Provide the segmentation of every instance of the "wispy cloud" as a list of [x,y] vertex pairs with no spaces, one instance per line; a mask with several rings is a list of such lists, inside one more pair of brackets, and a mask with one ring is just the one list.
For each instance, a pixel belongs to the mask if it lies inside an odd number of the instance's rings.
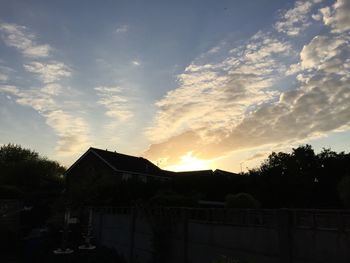
[[64,63],[55,61],[53,61],[46,63],[36,62],[32,62],[25,64],[24,63],[24,68],[29,72],[36,74],[39,78],[41,80],[45,83],[49,83],[60,80],[62,78],[71,76],[71,69],[67,66]]
[[[4,83],[5,83],[9,80],[11,73],[12,75],[15,71],[11,68],[0,64],[0,81]],[[0,63],[2,63],[1,59],[0,58]]]
[[115,31],[117,33],[124,33],[128,32],[129,28],[129,26],[127,25],[122,25],[118,27],[117,27]]
[[[167,93],[165,97],[156,103],[159,109],[153,126],[146,132],[154,142],[145,155],[153,160],[161,159],[169,161],[168,165],[176,163],[190,150],[196,158],[211,159],[234,151],[268,145],[300,142],[325,135],[329,132],[350,129],[350,39],[348,31],[343,31],[346,23],[342,22],[341,31],[337,18],[325,21],[331,32],[325,29],[323,34],[316,36],[299,51],[299,56],[294,56],[296,52],[287,41],[283,41],[273,33],[258,33],[242,46],[231,50],[221,63],[207,63],[194,62],[179,77],[179,87]],[[283,82],[286,75],[295,76],[296,86],[285,91],[278,86]],[[332,15],[343,12],[348,6],[338,2],[332,8],[339,8]],[[304,6],[301,13],[311,17],[310,7]],[[299,57],[299,61],[292,65],[288,64],[291,56],[293,61]],[[280,31],[288,34],[287,27]],[[303,3],[297,2],[294,8]],[[291,37],[298,35],[290,32]],[[282,56],[289,56],[288,61]],[[309,5],[316,3],[308,1]]]
[[310,13],[315,4],[322,2],[322,0],[309,0],[305,1],[296,1],[294,7],[282,13],[280,20],[275,23],[275,27],[278,32],[282,32],[290,36],[297,36],[303,31],[311,25],[311,20]]
[[258,159],[262,159],[267,157],[271,152],[257,152],[257,153],[244,160],[244,162],[248,162],[257,160]]
[[132,111],[129,108],[129,102],[126,96],[122,95],[123,91],[120,87],[116,86],[101,86],[95,88],[97,95],[99,99],[97,103],[104,106],[107,110],[105,114],[116,121],[126,121],[132,117],[133,115]]
[[50,126],[59,138],[57,143],[56,150],[59,155],[69,155],[81,151],[89,146],[90,140],[88,133],[89,128],[87,123],[80,117],[75,116],[66,111],[61,109],[58,102],[56,101],[55,96],[57,93],[57,89],[61,87],[57,84],[46,86],[40,89],[31,88],[33,89],[20,89],[15,86],[7,85],[0,85],[0,92],[6,93],[11,95],[19,105],[31,107],[44,117],[48,126]]
[[6,74],[0,73],[0,81],[4,81],[8,80],[8,76]]
[[136,66],[140,66],[141,64],[141,62],[137,60],[135,60],[131,61],[132,64]]
[[[255,35],[244,45],[229,51],[229,56],[224,60],[215,64],[202,64],[194,62],[187,68],[184,73],[178,76],[179,87],[169,93],[156,104],[159,108],[154,126],[147,131],[148,135],[156,141],[162,141],[166,136],[179,134],[189,129],[194,130],[201,130],[202,137],[220,129],[222,133],[219,137],[230,131],[234,125],[242,120],[248,107],[271,100],[279,94],[269,89],[281,75],[281,70],[285,67],[280,59],[290,52],[289,44],[275,38],[271,35],[259,32]],[[210,139],[214,139],[211,134]]]
[[338,33],[344,32],[350,29],[350,15],[349,17],[350,9],[350,2],[347,0],[337,0],[333,6],[320,9],[320,13],[322,14],[324,23],[332,28],[333,32]]
[[48,44],[36,44],[36,35],[28,31],[26,27],[14,24],[2,23],[0,26],[0,30],[2,33],[2,37],[7,45],[11,47],[14,47],[21,51],[22,54],[27,57],[34,58],[47,57],[52,49]]
[[[24,106],[31,107],[44,117],[47,125],[52,128],[55,133],[58,137],[56,152],[60,155],[64,156],[73,154],[87,148],[90,144],[89,128],[87,122],[80,116],[78,116],[67,109],[62,109],[62,103],[58,102],[60,95],[64,93],[64,89],[59,82],[62,78],[70,77],[73,71],[62,62],[56,61],[25,61],[24,66],[25,70],[35,75],[42,83],[42,87],[23,88],[12,85],[0,85],[0,92],[11,95],[18,104]],[[51,48],[49,45],[36,45],[36,36],[25,27],[13,24],[0,24],[0,30],[4,33],[3,37],[6,44],[19,50],[25,57],[29,57],[30,59],[47,57]]]
[[46,113],[47,123],[49,126],[53,128],[60,139],[56,147],[57,152],[63,155],[68,155],[75,154],[82,151],[86,149],[91,145],[91,141],[88,133],[89,127],[87,123],[83,118],[74,116],[62,110],[58,109],[57,110],[53,110]]

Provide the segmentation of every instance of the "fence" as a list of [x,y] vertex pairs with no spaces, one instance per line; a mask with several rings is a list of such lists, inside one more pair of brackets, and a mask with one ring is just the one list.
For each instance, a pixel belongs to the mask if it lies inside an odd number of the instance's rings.
[[260,209],[238,209],[164,208],[153,209],[140,208],[94,208],[94,234],[98,244],[114,248],[130,262],[196,263],[209,263],[223,255],[234,258],[249,260],[258,263],[277,263],[336,262],[343,263],[350,261],[350,211],[342,210],[301,210],[279,209],[274,210]]

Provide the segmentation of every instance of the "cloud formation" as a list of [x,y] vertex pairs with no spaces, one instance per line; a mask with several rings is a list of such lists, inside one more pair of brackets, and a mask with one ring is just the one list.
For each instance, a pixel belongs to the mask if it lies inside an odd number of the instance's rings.
[[119,87],[114,86],[110,87],[102,86],[94,88],[97,92],[98,99],[97,103],[104,106],[107,110],[105,114],[116,121],[120,121],[124,122],[131,118],[133,115],[132,111],[129,108],[129,102],[126,96],[122,95],[123,90]]
[[4,81],[3,82],[7,80],[8,80],[8,76],[6,74],[0,73],[0,81]]
[[47,44],[40,44],[42,45],[36,43],[36,35],[28,31],[28,30],[25,26],[15,25],[17,24],[1,23],[0,28],[1,34],[3,39],[8,46],[13,47],[21,51],[24,56],[31,58],[38,58],[45,57],[49,56],[49,52],[53,49]]
[[63,63],[61,62],[51,62],[47,63],[35,62],[31,62],[27,64],[24,64],[24,68],[29,72],[36,74],[42,82],[47,83],[57,81],[64,77],[68,77],[71,76],[71,72],[70,68]]
[[55,95],[58,95],[57,90],[63,89],[58,84],[54,84],[37,89],[33,88],[24,90],[11,85],[0,85],[0,92],[1,92],[11,95],[19,105],[31,107],[44,117],[47,125],[50,126],[58,137],[56,149],[57,153],[61,155],[69,155],[81,151],[90,145],[90,139],[87,132],[89,131],[88,125],[83,118],[71,114],[61,109],[58,102],[56,100]]
[[[178,76],[179,87],[172,91],[168,92],[164,98],[157,102],[159,109],[154,125],[146,132],[153,140],[163,140],[164,136],[175,135],[189,129],[203,131],[202,136],[206,133],[221,131],[220,137],[231,130],[233,126],[241,120],[248,107],[273,99],[277,94],[268,88],[280,77],[281,70],[285,67],[280,59],[290,52],[290,45],[268,34],[259,32],[255,35],[244,45],[229,51],[229,56],[224,60],[215,64],[200,64],[200,60],[187,67],[184,73]],[[212,135],[207,138],[214,139]],[[167,133],[161,132],[167,129]]]
[[49,83],[57,81],[64,77],[68,77],[71,76],[71,69],[63,63],[59,62],[52,61],[48,63],[36,62],[32,62],[25,64],[24,63],[24,68],[29,72],[36,74],[40,80],[44,83]]
[[141,65],[140,61],[136,60],[133,60],[131,63],[135,66],[140,66]]
[[[340,31],[338,19],[332,19],[324,24],[329,27],[329,31],[315,37],[299,51],[299,61],[291,66],[283,56],[294,57],[295,52],[289,42],[280,40],[276,34],[259,32],[244,45],[231,50],[224,60],[218,63],[192,63],[179,78],[179,87],[169,93],[157,103],[159,110],[154,123],[147,133],[154,142],[144,155],[153,160],[162,159],[168,160],[168,165],[178,162],[189,150],[195,157],[203,159],[212,159],[238,150],[252,148],[270,144],[292,143],[318,137],[333,131],[349,129],[350,116],[350,37],[347,31],[342,31],[345,27],[343,22]],[[295,78],[296,86],[291,86],[286,90],[279,87],[286,80],[286,76]],[[338,1],[332,8],[338,9],[331,14],[343,13],[347,6]],[[304,15],[311,15],[311,5],[317,1],[309,2],[308,6],[298,9]],[[283,31],[277,27],[277,32],[289,33]],[[298,1],[294,7],[301,6]],[[293,7],[291,14],[296,12]],[[168,136],[163,136],[165,131]],[[297,34],[291,34],[292,38]]]
[[333,6],[320,9],[320,13],[322,14],[324,23],[332,28],[333,33],[341,33],[346,31],[350,29],[350,18],[349,14],[350,10],[350,2],[347,0],[337,0]]
[[314,5],[319,3],[323,0],[310,0],[306,1],[296,1],[293,8],[288,10],[281,15],[281,19],[275,23],[275,27],[277,31],[287,34],[289,36],[297,36],[303,31],[311,25],[311,21],[310,12],[314,6]]
[[117,33],[124,33],[128,32],[129,28],[129,26],[127,25],[122,25],[118,27],[117,27],[115,31]]
[[19,105],[31,107],[44,117],[47,125],[53,129],[58,138],[56,150],[59,155],[70,155],[87,148],[90,144],[89,128],[87,123],[83,118],[72,113],[67,109],[62,109],[62,102],[59,104],[59,96],[66,91],[61,85],[59,81],[63,78],[70,77],[72,72],[70,68],[63,63],[58,61],[31,61],[34,59],[43,58],[48,56],[51,49],[50,45],[37,45],[35,40],[36,36],[25,27],[13,24],[0,24],[0,30],[4,33],[3,37],[6,44],[19,50],[23,55],[31,60],[24,63],[24,69],[28,72],[33,73],[42,83],[42,87],[22,88],[12,85],[0,85],[0,92],[11,95]]

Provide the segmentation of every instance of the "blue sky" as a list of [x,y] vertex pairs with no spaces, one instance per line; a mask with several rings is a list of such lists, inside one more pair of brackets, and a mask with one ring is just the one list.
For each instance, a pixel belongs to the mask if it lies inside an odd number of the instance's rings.
[[317,151],[327,146],[337,151],[349,151],[350,141],[349,123],[350,117],[350,67],[349,54],[350,4],[348,0],[264,1],[3,1],[0,16],[0,144],[17,143],[33,149],[68,166],[90,146],[146,157],[164,168],[177,170],[215,168],[239,171],[241,166],[253,168],[272,151],[289,151],[300,144],[311,143]]

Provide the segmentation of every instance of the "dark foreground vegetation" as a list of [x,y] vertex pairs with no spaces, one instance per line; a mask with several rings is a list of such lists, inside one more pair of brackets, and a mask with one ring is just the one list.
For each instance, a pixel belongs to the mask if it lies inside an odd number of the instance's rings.
[[291,153],[274,152],[262,163],[260,167],[238,175],[220,174],[214,176],[207,173],[199,173],[183,176],[173,176],[171,180],[164,182],[155,180],[145,183],[135,178],[126,181],[115,183],[109,178],[101,176],[86,183],[83,188],[76,189],[71,197],[71,201],[78,204],[85,202],[90,204],[107,206],[111,205],[126,206],[138,204],[149,206],[155,205],[168,206],[186,206],[195,207],[200,205],[200,200],[223,202],[229,207],[244,208],[311,208],[334,209],[348,208],[350,204],[350,154],[342,152],[338,153],[324,148],[320,153],[316,154],[310,145],[304,145],[293,149]]
[[[10,144],[0,147],[0,229],[1,253],[11,255],[15,254],[23,258],[46,257],[53,257],[52,252],[60,243],[65,207],[76,209],[89,205],[106,206],[160,206],[199,207],[202,200],[220,203],[232,208],[311,208],[342,209],[350,207],[350,154],[342,152],[338,153],[328,149],[324,149],[317,155],[309,144],[293,149],[291,153],[274,152],[257,168],[235,176],[226,174],[216,176],[201,174],[174,177],[170,180],[162,182],[156,180],[144,182],[135,178],[125,181],[114,182],[102,176],[86,182],[83,186],[77,188],[73,195],[68,193],[64,176],[65,168],[58,163],[43,157],[33,151],[14,144]],[[81,240],[81,230],[77,226],[75,241],[77,245]],[[33,252],[39,243],[34,240],[40,240],[42,254],[37,254]],[[87,262],[95,262],[92,257],[88,257]],[[78,253],[79,258],[83,258],[85,254]],[[105,260],[99,262],[122,262]],[[73,262],[81,262],[76,257]],[[97,249],[96,255],[101,252]],[[101,253],[105,255],[112,252]]]
[[202,199],[220,201],[228,201],[227,205],[234,207],[290,208],[340,208],[349,207],[350,203],[350,154],[342,152],[338,153],[334,152],[329,149],[325,149],[317,155],[309,144],[293,149],[292,153],[274,152],[264,161],[260,167],[241,174],[237,176],[219,176],[217,177],[203,176],[184,177],[176,178],[171,182],[173,191],[178,194],[185,196],[190,194]]
[[198,206],[198,200],[205,200],[227,202],[232,206],[240,206],[239,202],[234,205],[235,199],[248,201],[243,207],[253,202],[255,206],[266,208],[339,208],[350,207],[350,154],[342,152],[338,153],[328,149],[324,149],[317,155],[309,144],[293,149],[291,153],[274,152],[257,168],[235,176],[222,174],[215,176],[198,174],[182,176],[173,176],[171,180],[164,182],[153,180],[146,183],[134,178],[124,181],[114,182],[101,176],[90,181],[78,188],[73,195],[66,195],[64,174],[65,168],[58,163],[43,157],[31,150],[12,144],[0,146],[0,199],[19,199],[26,205],[40,206],[40,211],[49,210],[56,201],[64,202],[64,204],[79,205],[97,204],[110,205],[129,205],[142,202],[151,205],[178,206]]
[[[208,176],[188,177],[175,178],[172,182],[172,189],[183,196],[192,192],[192,196],[196,195],[203,199],[210,200],[223,201],[228,199],[232,201],[233,195],[247,203],[241,205],[238,201],[234,207],[243,207],[250,203],[252,207],[273,208],[348,208],[350,204],[350,154],[342,152],[338,153],[334,152],[329,149],[325,149],[317,155],[309,144],[293,149],[292,153],[274,152],[264,161],[260,167],[241,174],[238,176],[228,176],[212,177]],[[244,197],[241,193],[245,193]]]

